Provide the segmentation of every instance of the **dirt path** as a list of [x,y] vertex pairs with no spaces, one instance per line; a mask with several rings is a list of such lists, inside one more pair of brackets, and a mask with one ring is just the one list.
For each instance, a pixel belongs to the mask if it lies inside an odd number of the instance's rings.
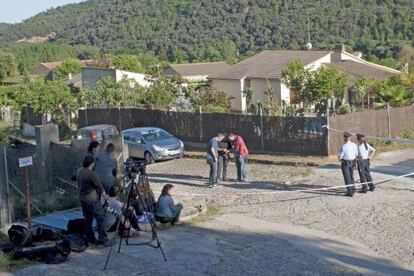
[[[212,275],[237,275],[241,274],[288,275],[297,274],[320,275],[353,275],[361,273],[371,275],[414,275],[413,241],[414,235],[414,178],[399,179],[382,185],[373,193],[357,194],[352,198],[343,197],[344,191],[287,194],[274,194],[279,190],[333,186],[343,183],[338,166],[330,165],[313,169],[298,167],[253,164],[248,166],[250,183],[237,184],[229,182],[216,189],[211,189],[206,186],[207,166],[203,160],[182,159],[171,162],[158,163],[148,168],[153,189],[158,192],[166,182],[175,184],[176,200],[187,206],[212,203],[220,208],[219,215],[202,223],[160,231],[160,236],[169,259],[168,263],[162,262],[158,250],[142,247],[124,247],[121,254],[114,254],[108,274],[179,275],[207,274]],[[106,250],[88,250],[88,252],[73,257],[70,261],[58,266],[40,265],[17,271],[17,275],[53,275],[57,268],[61,275],[101,274]],[[374,179],[382,179],[408,172],[413,168],[414,150],[382,155],[373,163]],[[235,169],[233,163],[229,169],[233,179]],[[122,264],[119,268],[113,268],[116,263]],[[190,196],[185,193],[195,193],[200,195]]]

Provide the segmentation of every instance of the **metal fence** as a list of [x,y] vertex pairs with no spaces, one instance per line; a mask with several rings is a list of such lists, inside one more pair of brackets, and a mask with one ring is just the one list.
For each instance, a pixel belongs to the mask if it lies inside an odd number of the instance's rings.
[[[37,203],[43,200],[52,203],[57,199],[57,191],[61,192],[76,189],[76,183],[71,182],[71,177],[81,165],[86,152],[87,145],[87,141],[80,140],[70,144],[51,143],[47,149],[42,149],[31,144],[23,143],[11,146],[0,146],[0,227],[7,223],[14,222],[16,207],[22,207],[25,196],[24,189],[25,174],[23,169],[19,168],[19,158],[32,156],[33,160],[33,165],[28,168],[28,177],[30,185],[30,192],[33,205],[32,207],[36,209]],[[123,164],[122,138],[118,136],[103,142],[101,149],[102,151],[107,143],[114,143],[120,168]]]

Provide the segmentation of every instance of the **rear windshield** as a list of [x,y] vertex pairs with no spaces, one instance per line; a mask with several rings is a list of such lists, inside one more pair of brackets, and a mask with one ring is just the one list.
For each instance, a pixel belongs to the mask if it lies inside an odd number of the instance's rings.
[[160,129],[153,129],[155,130],[141,131],[140,132],[140,133],[144,138],[146,141],[151,142],[163,140],[167,139],[172,137],[172,135],[165,131]]
[[91,138],[92,131],[96,132],[95,133],[95,139],[100,140],[102,139],[102,130],[98,129],[98,130],[88,130],[82,129],[84,130],[79,130],[77,136],[78,139],[91,139],[92,137]]

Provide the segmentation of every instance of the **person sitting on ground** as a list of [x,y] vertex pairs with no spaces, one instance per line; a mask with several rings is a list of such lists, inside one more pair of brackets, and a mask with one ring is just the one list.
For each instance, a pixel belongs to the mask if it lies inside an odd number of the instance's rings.
[[94,170],[98,177],[104,188],[106,193],[109,193],[109,189],[114,185],[117,173],[117,161],[114,155],[115,146],[111,142],[105,147],[105,151],[96,154],[96,160]]
[[[108,240],[106,234],[104,227],[104,210],[100,201],[101,196],[106,199],[108,198],[95,172],[91,171],[96,163],[92,155],[86,155],[83,161],[83,168],[78,173],[78,178],[77,176],[79,191],[79,198],[85,220],[85,235],[90,243],[99,244],[106,244]],[[96,226],[98,234],[98,241],[96,239],[92,226],[94,218],[96,221]]]
[[[113,232],[117,230],[119,235],[125,234],[126,235],[130,234],[130,237],[135,237],[139,235],[138,231],[140,230],[137,222],[137,218],[134,211],[131,206],[128,211],[123,212],[125,209],[125,204],[118,200],[118,197],[121,189],[118,185],[114,185],[110,187],[108,195],[109,195],[108,200],[101,199],[101,202],[104,206],[106,210],[105,215],[105,220],[104,224],[107,232]],[[127,230],[132,226],[130,231]],[[126,215],[126,221],[124,220]]]
[[156,219],[162,223],[170,223],[173,225],[178,222],[181,212],[184,206],[180,203],[174,205],[174,202],[172,198],[172,190],[174,186],[171,184],[166,184],[163,188],[160,196],[157,203],[156,208]]

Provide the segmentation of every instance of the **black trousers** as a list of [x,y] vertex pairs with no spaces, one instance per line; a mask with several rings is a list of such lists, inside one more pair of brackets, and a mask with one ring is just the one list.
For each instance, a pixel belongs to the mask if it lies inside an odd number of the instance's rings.
[[374,190],[375,188],[374,184],[371,182],[373,181],[370,173],[370,160],[368,159],[364,159],[362,160],[358,160],[357,165],[358,163],[358,170],[360,178],[361,183],[365,183],[370,182],[370,183],[361,186],[363,190],[367,190],[367,189],[369,185],[370,190]]
[[[345,184],[348,185],[355,184],[354,177],[354,175],[355,161],[343,160],[341,162],[341,168],[344,179]],[[348,196],[349,195],[353,195],[355,191],[355,186],[349,186],[351,187],[346,187]]]
[[221,179],[227,179],[227,168],[229,160],[229,157],[226,155],[222,155],[224,156],[219,156],[218,169],[218,178]]

